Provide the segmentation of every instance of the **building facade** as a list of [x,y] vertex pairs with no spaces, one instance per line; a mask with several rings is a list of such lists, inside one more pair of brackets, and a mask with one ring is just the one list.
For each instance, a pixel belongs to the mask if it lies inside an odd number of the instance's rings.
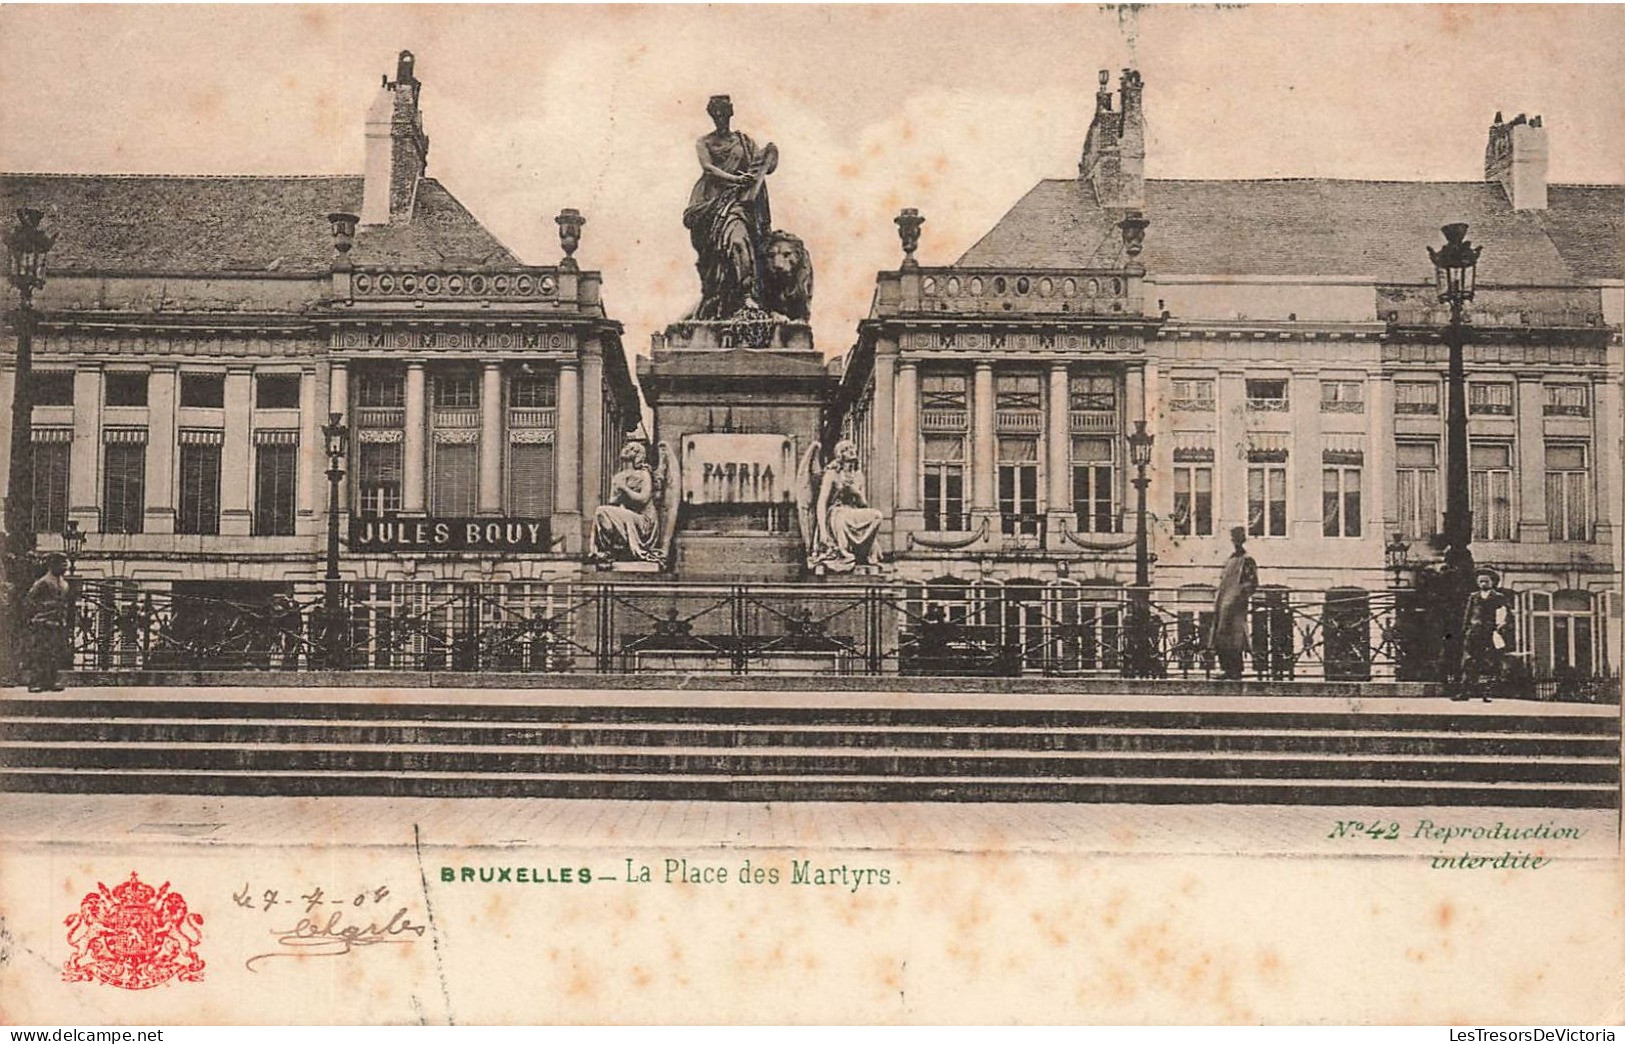
[[[256,605],[324,574],[330,488],[323,426],[338,413],[349,437],[339,492],[342,574],[361,598],[391,602],[394,581],[492,582],[572,579],[580,574],[585,515],[598,503],[623,433],[640,423],[637,391],[620,345],[620,325],[604,315],[600,273],[581,270],[572,257],[582,222],[572,210],[559,217],[565,255],[555,266],[523,265],[426,171],[427,151],[413,56],[406,51],[366,116],[366,169],[361,177],[244,177],[5,175],[0,186],[7,208],[44,208],[56,237],[47,285],[35,298],[33,393],[34,515],[41,549],[56,548],[70,520],[88,535],[75,570],[89,581],[124,581],[139,589]],[[0,372],[0,394],[10,401],[16,372]],[[360,218],[356,228],[329,219],[346,212]]]
[[[868,464],[871,500],[887,517],[880,538],[898,579],[926,587],[950,614],[997,616],[1008,641],[1032,650],[1035,668],[1108,653],[1126,586],[1134,582],[1136,509],[1127,435],[1142,421],[1154,440],[1146,490],[1153,585],[1186,650],[1195,643],[1235,526],[1245,527],[1262,573],[1251,629],[1256,662],[1274,645],[1320,641],[1330,662],[1340,641],[1368,648],[1382,641],[1370,604],[1429,564],[1443,506],[1445,323],[1427,250],[1447,222],[1464,221],[1482,250],[1467,353],[1474,553],[1518,596],[1520,644],[1540,676],[1617,672],[1620,628],[1619,562],[1621,321],[1625,306],[1625,187],[1547,184],[1545,130],[1539,117],[1494,120],[1481,181],[1461,184],[1330,180],[1169,181],[1146,178],[1141,77],[1126,69],[1115,99],[1104,74],[1076,178],[1042,181],[953,266],[923,268],[913,258],[919,215],[903,212],[904,264],[880,276],[873,308],[847,361],[829,427],[858,441]],[[1044,631],[1086,634],[1077,644],[1025,637]],[[1317,637],[1306,639],[1305,621],[1318,604]],[[1340,612],[1360,634],[1337,634]]]

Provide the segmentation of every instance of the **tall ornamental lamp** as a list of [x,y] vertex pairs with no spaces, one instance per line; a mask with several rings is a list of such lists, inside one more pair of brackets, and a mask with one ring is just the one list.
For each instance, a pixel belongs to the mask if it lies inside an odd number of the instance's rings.
[[327,423],[322,428],[329,464],[326,474],[329,484],[322,632],[322,649],[326,666],[332,669],[342,669],[346,664],[345,636],[347,628],[341,596],[341,583],[339,567],[339,522],[341,485],[343,481],[349,430],[342,413],[332,412]]
[[42,229],[43,211],[26,207],[16,210],[16,224],[4,234],[10,283],[19,292],[19,305],[14,318],[16,342],[9,455],[9,476],[4,515],[4,577],[7,583],[7,599],[3,605],[10,641],[6,643],[6,663],[0,666],[0,674],[20,677],[22,665],[23,598],[33,580],[32,555],[35,546],[33,488],[32,412],[33,408],[32,341],[35,318],[32,295],[45,285],[47,256],[54,243],[54,237]]
[[[1473,580],[1474,562],[1470,546],[1473,530],[1470,502],[1466,392],[1464,366],[1464,348],[1467,337],[1463,308],[1473,299],[1476,267],[1482,248],[1473,246],[1467,239],[1468,224],[1454,223],[1442,227],[1446,242],[1442,248],[1429,247],[1428,253],[1435,269],[1438,301],[1449,306],[1451,316],[1444,332],[1448,351],[1446,441],[1446,504],[1443,521],[1443,536],[1446,545],[1443,582],[1439,586],[1442,604],[1437,607],[1445,621],[1457,617]],[[1461,636],[1450,630],[1445,663],[1459,665]]]
[[1130,615],[1125,663],[1126,674],[1131,677],[1145,678],[1161,676],[1162,672],[1155,634],[1151,603],[1149,575],[1151,560],[1148,544],[1147,492],[1149,481],[1147,470],[1151,462],[1154,436],[1146,431],[1145,420],[1135,421],[1135,430],[1127,436],[1130,459],[1137,472],[1132,482],[1136,492],[1135,583],[1129,607]]

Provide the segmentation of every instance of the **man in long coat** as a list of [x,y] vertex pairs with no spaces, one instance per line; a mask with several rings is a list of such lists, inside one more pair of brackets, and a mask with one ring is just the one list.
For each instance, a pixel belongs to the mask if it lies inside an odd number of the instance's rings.
[[1216,654],[1221,670],[1221,677],[1226,680],[1240,680],[1242,676],[1242,657],[1248,643],[1247,623],[1251,597],[1258,586],[1256,562],[1245,550],[1246,529],[1237,525],[1230,531],[1234,549],[1224,566],[1215,596],[1211,645]]

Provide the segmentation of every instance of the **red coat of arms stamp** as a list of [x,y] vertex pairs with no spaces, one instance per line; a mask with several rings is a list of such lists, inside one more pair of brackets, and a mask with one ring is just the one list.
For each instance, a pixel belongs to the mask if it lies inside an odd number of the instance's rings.
[[95,980],[126,989],[148,989],[173,979],[185,982],[202,981],[205,963],[195,950],[201,939],[202,916],[190,912],[181,894],[170,890],[168,882],[156,889],[143,883],[133,871],[129,880],[110,890],[98,881],[98,891],[85,894],[78,913],[65,919],[69,943],[75,950],[64,966],[63,979],[70,982]]

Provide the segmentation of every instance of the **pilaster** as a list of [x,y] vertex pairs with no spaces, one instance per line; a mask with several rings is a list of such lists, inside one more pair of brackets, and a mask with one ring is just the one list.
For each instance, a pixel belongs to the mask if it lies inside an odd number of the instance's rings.
[[427,502],[426,477],[426,454],[428,446],[428,420],[425,364],[421,361],[412,361],[407,363],[404,394],[405,402],[403,444],[402,509],[404,514],[424,514]]
[[98,365],[81,365],[74,372],[74,390],[73,433],[70,454],[69,496],[70,518],[79,522],[80,529],[88,533],[101,532],[99,502],[99,469],[103,391],[102,371]]
[[1516,442],[1517,526],[1514,537],[1521,543],[1546,543],[1550,538],[1547,521],[1545,487],[1544,392],[1541,373],[1518,373],[1516,387]]
[[[222,455],[220,534],[224,536],[246,536],[252,533],[252,517],[250,493],[253,472],[251,427],[253,402],[253,372],[246,368],[232,368],[227,371],[224,381],[223,404],[224,429]],[[149,476],[153,450],[149,433]]]
[[486,362],[482,373],[481,406],[481,437],[479,458],[478,507],[479,514],[498,515],[502,510],[501,470],[504,442],[502,391],[502,371],[500,363]]

